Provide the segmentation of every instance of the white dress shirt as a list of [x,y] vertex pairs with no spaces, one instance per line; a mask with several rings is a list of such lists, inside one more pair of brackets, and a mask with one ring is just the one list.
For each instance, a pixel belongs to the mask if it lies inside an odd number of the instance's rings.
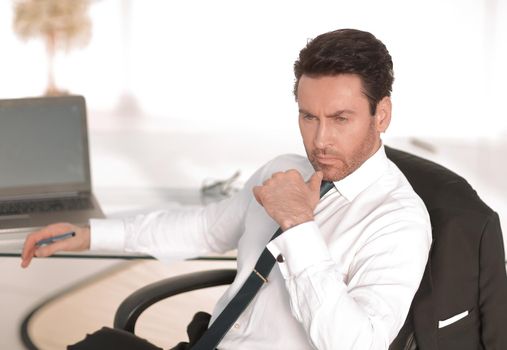
[[274,172],[297,168],[306,180],[315,172],[306,157],[292,155],[281,156],[271,161],[255,173],[240,192],[229,199],[200,208],[184,208],[167,211],[161,211],[120,220],[91,220],[91,249],[109,249],[148,253],[158,258],[185,258],[212,252],[224,252],[237,248],[237,277],[218,302],[213,313],[212,322],[237,292],[251,272],[260,254],[266,245],[274,256],[283,255],[284,261],[275,266],[265,284],[219,345],[219,349],[249,350],[280,349],[300,350],[307,349],[387,349],[403,324],[425,268],[431,243],[431,228],[428,214],[424,205],[401,172],[386,156],[383,146],[353,173],[341,180],[321,200],[316,208],[314,221],[301,224],[286,231],[275,240],[268,242],[278,226],[256,201],[251,189],[271,176]]

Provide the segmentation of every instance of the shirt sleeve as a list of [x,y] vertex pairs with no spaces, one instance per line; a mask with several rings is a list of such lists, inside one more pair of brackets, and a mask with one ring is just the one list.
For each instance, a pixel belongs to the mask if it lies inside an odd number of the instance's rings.
[[262,168],[251,177],[242,190],[227,199],[201,207],[182,207],[171,209],[151,212],[121,219],[95,219],[90,221],[91,235],[91,250],[111,250],[149,254],[161,260],[183,259],[193,257],[212,252],[222,253],[236,248],[240,237],[244,231],[244,222],[247,209],[253,197],[251,194],[253,186],[258,182]]
[[390,343],[396,336],[402,326],[423,274],[431,243],[431,234],[429,225],[421,220],[412,221],[391,218],[391,223],[370,235],[370,239],[359,248],[347,274],[341,272],[340,263],[333,260],[329,244],[325,242],[316,223],[312,221],[293,227],[267,245],[274,257],[283,256],[277,260],[289,294],[292,314],[303,326],[313,346],[320,350],[343,349],[388,349]]

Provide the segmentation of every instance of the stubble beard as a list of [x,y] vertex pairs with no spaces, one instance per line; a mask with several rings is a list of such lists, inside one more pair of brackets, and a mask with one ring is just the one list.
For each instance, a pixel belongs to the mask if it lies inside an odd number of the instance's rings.
[[[355,151],[348,159],[344,159],[337,150],[328,148],[324,149],[314,150],[310,152],[306,149],[307,156],[315,171],[323,171],[323,180],[332,181],[338,181],[343,179],[355,171],[369,158],[374,154],[377,149],[376,144],[377,144],[378,136],[375,130],[373,121],[370,125],[368,132],[362,143],[360,148]],[[336,165],[321,164],[317,159],[318,156],[325,156],[336,157]]]
[[316,159],[317,155],[328,155],[332,154],[328,151],[318,151],[308,155],[309,160],[313,167],[315,171],[321,171],[323,174],[323,180],[332,181],[339,181],[347,176],[360,166],[359,165],[355,166],[356,165],[352,158],[350,162],[348,162],[342,159],[336,159],[336,165],[322,164]]

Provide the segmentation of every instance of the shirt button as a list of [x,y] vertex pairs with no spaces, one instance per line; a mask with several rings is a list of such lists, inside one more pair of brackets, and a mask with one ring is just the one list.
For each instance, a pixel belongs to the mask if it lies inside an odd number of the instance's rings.
[[281,254],[279,254],[276,259],[278,261],[276,262],[283,263],[285,261],[284,256]]
[[240,328],[240,324],[239,323],[235,323],[234,326],[235,329],[239,329]]

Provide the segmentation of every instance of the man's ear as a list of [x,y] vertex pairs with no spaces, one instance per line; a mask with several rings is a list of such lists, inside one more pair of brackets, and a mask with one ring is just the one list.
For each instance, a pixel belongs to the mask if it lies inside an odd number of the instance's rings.
[[375,121],[377,132],[381,133],[385,132],[389,126],[391,119],[392,105],[391,100],[389,96],[385,96],[378,102],[375,117]]

